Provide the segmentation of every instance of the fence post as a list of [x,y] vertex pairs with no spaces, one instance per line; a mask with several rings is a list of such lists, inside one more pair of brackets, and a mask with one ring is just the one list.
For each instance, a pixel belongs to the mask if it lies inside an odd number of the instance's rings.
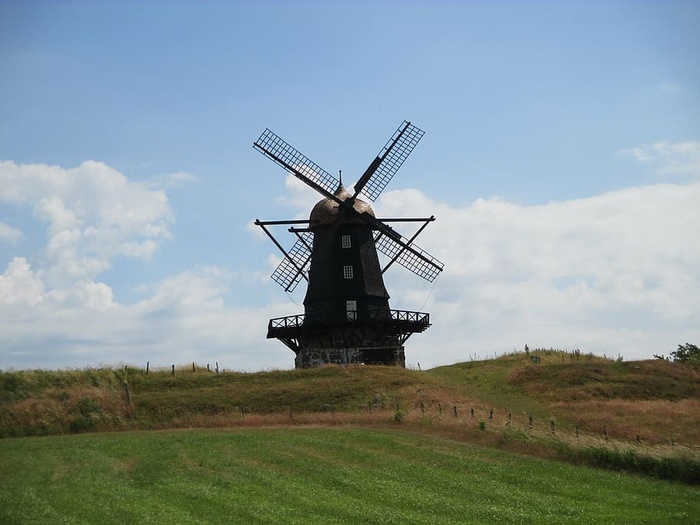
[[489,415],[489,420],[493,420],[493,410],[491,407]]
[[528,429],[531,430],[533,429],[533,417],[530,415],[528,418]]
[[453,408],[454,413],[454,417],[457,418],[458,416],[458,410],[456,405],[454,405]]
[[131,404],[129,388],[128,383],[125,379],[123,382],[123,386],[125,394],[127,404],[129,405]]
[[424,412],[424,403],[422,399],[420,402],[421,415],[422,414],[423,416]]
[[475,416],[474,412],[474,408],[472,406],[470,409],[470,417],[473,419]]
[[173,363],[172,368],[172,376],[176,375],[175,374],[175,366]]
[[149,368],[150,362],[147,361],[146,371],[146,375],[150,374],[149,373]]
[[608,440],[608,430],[607,425],[603,425],[603,429],[605,441],[607,442]]

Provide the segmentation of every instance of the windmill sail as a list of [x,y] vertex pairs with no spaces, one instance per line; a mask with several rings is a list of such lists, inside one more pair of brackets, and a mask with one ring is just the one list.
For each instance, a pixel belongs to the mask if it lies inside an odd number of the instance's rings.
[[285,291],[290,292],[294,290],[303,277],[306,279],[311,256],[311,247],[313,243],[313,234],[310,232],[298,232],[299,237],[287,254],[272,274],[271,278],[281,286]]
[[404,121],[360,178],[355,186],[355,195],[361,192],[373,201],[375,201],[424,135],[424,131],[411,124],[410,122]]
[[286,142],[280,137],[267,128],[253,145],[256,149],[301,180],[318,190],[325,195],[334,193],[340,182],[333,176]]
[[377,250],[410,271],[429,282],[433,282],[445,266],[443,263],[406,239],[402,237],[399,242],[379,232],[375,232],[375,243]]

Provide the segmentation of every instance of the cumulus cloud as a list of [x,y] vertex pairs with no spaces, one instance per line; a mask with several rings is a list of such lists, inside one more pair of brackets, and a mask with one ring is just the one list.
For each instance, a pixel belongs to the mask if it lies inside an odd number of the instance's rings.
[[[531,206],[519,206],[497,198],[480,199],[461,209],[434,202],[416,190],[388,192],[381,201],[381,215],[419,215],[433,212],[439,219],[420,237],[420,244],[446,263],[446,268],[427,301],[435,324],[431,334],[411,341],[423,362],[436,364],[450,357],[460,361],[470,354],[540,345],[569,348],[641,358],[672,348],[688,339],[700,339],[697,317],[700,307],[700,239],[698,235],[700,183],[688,185],[659,185],[627,189],[589,198]],[[394,307],[411,309],[432,290],[402,277],[393,292]]]
[[[234,310],[226,305],[224,299],[238,283],[251,281],[251,277],[215,267],[201,267],[162,278],[137,290],[144,298],[130,304],[117,303],[111,285],[98,279],[120,257],[147,260],[170,235],[169,227],[174,216],[164,190],[153,182],[137,183],[102,163],[89,161],[73,169],[38,164],[20,165],[10,162],[0,162],[0,201],[27,209],[42,227],[45,243],[36,253],[16,255],[2,262],[0,277],[0,367],[55,367],[126,363],[144,364],[147,359],[154,365],[179,364],[194,360],[222,361],[227,366],[246,369],[272,360],[260,356],[261,348],[266,348],[266,318],[278,314],[274,304],[260,310],[250,309]],[[161,181],[162,186],[194,181],[193,175],[178,173]],[[15,241],[23,235],[17,228],[3,224],[0,233],[3,239]],[[269,355],[286,354],[285,350],[269,343]]]
[[[154,366],[178,365],[193,361],[203,364],[221,362],[223,367],[247,370],[258,369],[275,362],[284,364],[285,349],[265,342],[266,318],[275,313],[275,308],[235,310],[225,305],[223,298],[229,292],[236,277],[219,268],[203,267],[168,277],[144,287],[144,299],[133,304],[116,304],[112,298],[111,289],[103,283],[82,282],[66,290],[43,292],[39,289],[34,297],[28,296],[24,302],[19,302],[13,293],[13,304],[2,303],[4,281],[0,277],[0,314],[4,321],[0,334],[3,355],[0,359],[0,367],[43,368],[127,363],[144,366],[147,360]],[[13,273],[23,272],[15,280],[15,284],[21,284],[21,277],[30,282],[31,271],[20,263]]]
[[4,273],[0,275],[0,304],[10,305],[17,304],[24,304],[33,306],[43,300],[43,284],[40,279],[36,276],[25,258],[21,257],[15,257],[8,264]]
[[15,243],[25,236],[24,235],[21,230],[12,227],[0,221],[0,240],[8,241],[11,243]]
[[700,141],[689,141],[674,143],[667,141],[659,141],[652,144],[644,144],[630,148],[620,150],[619,155],[630,157],[640,162],[653,165],[659,175],[668,176],[677,175],[690,177],[696,181],[700,176]]
[[288,174],[285,179],[285,186],[286,194],[276,199],[276,202],[288,209],[293,213],[293,218],[303,220],[308,219],[310,211],[313,207],[322,197],[314,190],[293,175]]
[[133,182],[119,172],[100,162],[88,161],[73,169],[38,164],[20,165],[6,161],[0,163],[0,201],[30,208],[34,217],[45,225],[48,242],[42,253],[38,254],[46,282],[52,286],[65,286],[79,279],[91,279],[108,268],[115,257],[148,259],[161,241],[170,237],[169,226],[173,217],[164,191],[149,189],[145,185]]

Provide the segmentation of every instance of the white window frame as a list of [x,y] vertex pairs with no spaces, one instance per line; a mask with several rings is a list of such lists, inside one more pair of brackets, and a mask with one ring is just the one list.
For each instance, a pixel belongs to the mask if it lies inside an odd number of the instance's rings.
[[352,265],[345,265],[343,268],[343,275],[344,279],[353,279],[354,277],[354,269]]
[[343,249],[349,248],[352,246],[351,237],[350,235],[342,235],[341,238],[341,245]]
[[357,301],[355,300],[346,300],[346,310],[347,320],[356,320],[357,318]]

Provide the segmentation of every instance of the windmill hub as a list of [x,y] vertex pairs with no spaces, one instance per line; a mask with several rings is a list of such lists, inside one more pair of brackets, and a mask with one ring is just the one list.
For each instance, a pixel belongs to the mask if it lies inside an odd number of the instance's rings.
[[[352,196],[341,183],[334,193],[335,200],[327,197],[319,201],[312,210],[309,219],[311,228],[333,224],[337,221],[341,206],[338,201],[346,202],[347,200],[352,198]],[[367,213],[375,218],[374,212],[368,203],[360,199],[353,199],[352,207],[356,213],[346,213],[342,220],[345,223],[358,223],[366,224],[360,217],[363,213]]]
[[[370,205],[358,197],[360,193],[374,202],[424,134],[422,130],[404,121],[356,183],[353,195],[333,176],[267,129],[254,144],[255,148],[325,197],[315,205],[308,220],[256,221],[285,256],[271,277],[287,291],[292,291],[303,278],[308,284],[304,302],[304,313],[269,320],[267,337],[278,339],[295,352],[295,367],[304,368],[328,363],[347,364],[352,363],[383,364],[405,366],[404,343],[414,333],[422,332],[430,326],[429,313],[391,309],[382,274],[396,262],[431,283],[442,270],[444,265],[412,242],[435,217],[388,219],[377,218]],[[284,249],[267,227],[277,225],[292,225],[288,230],[296,236],[296,241],[290,250]],[[405,238],[390,226],[389,222],[415,222],[424,223],[410,239]],[[388,257],[388,263],[382,269],[377,251]]]

